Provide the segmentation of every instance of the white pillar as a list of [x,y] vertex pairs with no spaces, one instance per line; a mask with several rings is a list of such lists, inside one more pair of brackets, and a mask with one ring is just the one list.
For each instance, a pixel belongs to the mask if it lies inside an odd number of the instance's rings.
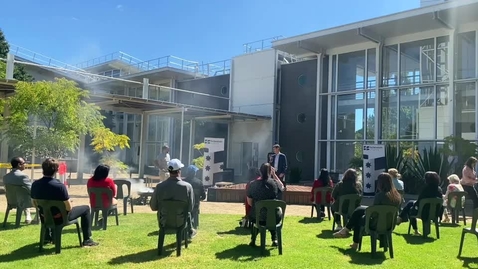
[[[456,118],[455,111],[454,92],[455,94],[454,87],[454,74],[455,76],[454,67],[455,44],[456,30],[454,29],[450,31],[449,39],[448,52],[448,72],[449,76],[448,99],[448,106],[450,118],[449,119],[450,124],[449,125],[449,129],[450,133],[444,136],[450,136],[455,134],[455,124]],[[435,101],[435,107],[437,105]],[[437,116],[435,113],[435,119]],[[437,127],[435,124],[435,130]],[[436,77],[436,71],[435,74]]]
[[180,147],[179,158],[182,162],[183,145],[184,131],[184,117],[185,109],[186,108],[182,107],[181,115],[180,138]]
[[193,148],[195,139],[195,121],[196,120],[192,119],[190,121],[189,143],[188,164],[190,164],[192,163],[194,150]]
[[138,170],[139,178],[143,178],[144,176],[144,167],[146,163],[146,140],[148,132],[149,122],[149,115],[144,113],[141,116],[141,124],[140,145],[140,151],[138,161]]
[[376,52],[376,60],[375,64],[376,76],[375,101],[374,112],[374,144],[378,144],[379,136],[381,136],[381,121],[382,123],[381,116],[381,101],[380,86],[382,82],[382,67],[381,63],[382,61],[383,41],[377,45]]
[[320,114],[321,109],[320,100],[320,94],[322,91],[322,76],[323,56],[322,52],[317,55],[317,70],[316,99],[315,132],[315,139],[314,146],[315,144],[314,155],[314,178],[318,178],[320,169],[320,155],[319,148],[320,128],[321,121],[320,117],[321,113]]
[[14,72],[14,55],[12,53],[8,53],[7,56],[6,75],[6,79],[15,79],[13,78]]
[[149,98],[149,79],[147,78],[143,78],[143,92],[142,96],[144,100],[145,99],[148,100]]
[[78,149],[77,164],[77,181],[81,183],[83,179],[83,173],[84,169],[83,165],[85,162],[85,137],[84,135],[80,135],[80,144]]

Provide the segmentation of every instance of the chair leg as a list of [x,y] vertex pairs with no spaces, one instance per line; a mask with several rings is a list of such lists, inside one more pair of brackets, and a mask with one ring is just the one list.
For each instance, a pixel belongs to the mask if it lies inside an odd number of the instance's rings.
[[163,250],[164,243],[165,237],[165,233],[164,229],[160,229],[159,231],[158,242],[158,255],[161,255]]
[[408,235],[410,235],[411,229],[411,222],[409,219],[408,233]]
[[465,233],[463,230],[462,233],[460,243],[458,257],[461,257],[462,251],[463,246],[465,237]]
[[116,222],[116,225],[119,226],[119,220],[118,213],[118,209],[117,208],[115,209],[114,210]]
[[3,228],[7,227],[6,226],[6,224],[8,217],[9,213],[11,209],[8,205],[6,211],[3,224]]
[[106,230],[107,228],[107,223],[109,211],[107,210],[102,210],[102,218],[103,216],[102,222],[103,230]]
[[56,254],[60,254],[61,252],[61,246],[62,228],[64,227],[57,227],[56,229],[55,227],[54,238],[55,248],[55,252]]
[[370,234],[371,242],[371,253],[372,257],[375,257],[377,250],[377,237],[376,233],[371,232],[373,233]]
[[462,211],[464,224],[466,227],[466,219],[465,210],[463,207]]
[[390,257],[393,259],[394,257],[393,245],[392,238],[392,234],[391,232],[387,234],[387,241],[389,248]]
[[41,225],[40,232],[40,236],[39,251],[42,252],[43,250],[44,239],[46,231],[46,229],[44,225],[40,224]]
[[331,219],[331,209],[329,205],[327,208],[328,218],[330,222]]
[[312,205],[311,208],[311,216],[309,217],[313,218],[313,213],[315,205]]
[[[435,226],[437,239],[440,239],[439,224],[438,220],[437,218],[434,222]],[[458,221],[458,218],[457,219]],[[459,221],[458,222],[459,224]]]
[[279,255],[282,255],[283,251],[282,244],[282,228],[278,228],[276,232],[277,232],[278,246]]
[[16,217],[15,226],[16,228],[20,227],[21,220],[23,213],[23,208],[17,207],[16,210]]
[[76,226],[78,237],[80,247],[84,246],[83,245],[82,243],[81,232],[79,223],[76,223]]
[[188,229],[184,229],[183,232],[183,237],[185,244],[185,248],[188,248],[188,243],[189,245],[188,241],[189,239]]
[[126,215],[127,215],[127,206],[128,198],[124,198],[123,201],[123,214]]
[[260,240],[261,254],[263,255],[265,253],[266,243],[266,231],[268,231],[264,228],[261,228],[259,229],[260,233]]
[[183,230],[181,230],[176,232],[176,251],[177,257],[181,256],[181,249],[183,234],[184,233]]
[[134,213],[133,206],[133,200],[134,199],[130,198],[130,203],[131,211],[132,215]]

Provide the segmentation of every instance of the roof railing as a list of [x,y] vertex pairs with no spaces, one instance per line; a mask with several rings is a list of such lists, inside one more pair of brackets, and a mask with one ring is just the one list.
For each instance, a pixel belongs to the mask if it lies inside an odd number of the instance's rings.
[[268,49],[272,47],[272,42],[282,38],[282,36],[275,36],[273,37],[264,39],[256,41],[250,42],[243,44],[244,49],[244,53],[252,53],[257,51],[261,51],[265,49]]

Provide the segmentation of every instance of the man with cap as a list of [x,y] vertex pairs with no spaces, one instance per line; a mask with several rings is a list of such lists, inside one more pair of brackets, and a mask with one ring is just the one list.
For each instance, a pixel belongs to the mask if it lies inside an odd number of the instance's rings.
[[165,181],[161,182],[157,185],[151,198],[150,206],[153,211],[158,211],[158,219],[161,223],[163,221],[162,214],[159,210],[160,206],[163,201],[185,201],[188,205],[188,224],[190,228],[190,233],[189,235],[191,239],[197,234],[196,230],[191,227],[191,214],[193,210],[194,206],[194,193],[193,188],[191,184],[186,182],[181,179],[181,170],[184,166],[179,159],[172,159],[167,163],[168,167],[168,171],[170,175]]

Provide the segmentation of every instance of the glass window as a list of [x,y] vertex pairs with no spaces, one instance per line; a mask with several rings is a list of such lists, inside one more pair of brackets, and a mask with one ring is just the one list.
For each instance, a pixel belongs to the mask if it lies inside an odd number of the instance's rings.
[[425,83],[429,83],[434,82],[435,57],[434,48],[434,39],[428,39],[400,44],[400,79],[401,85],[405,85]]
[[376,99],[375,92],[370,92],[366,93],[367,100],[366,111],[366,139],[374,139],[375,137],[375,103]]
[[159,90],[155,87],[149,87],[149,94],[148,99],[157,100],[158,100],[158,94]]
[[109,71],[104,72],[104,76],[106,76],[111,77],[112,75],[112,71],[111,70]]
[[355,168],[362,167],[363,159],[363,143],[357,142],[336,142],[336,164],[335,171],[341,173],[345,172],[349,168]]
[[336,81],[337,75],[336,68],[337,70],[337,55],[333,55],[332,60],[332,87],[331,92],[335,92],[337,89]]
[[398,127],[397,129],[398,117],[398,99],[397,90],[382,90],[381,95],[381,105],[382,109],[381,114],[381,130],[382,136],[381,134],[382,139],[397,139],[397,133]]
[[436,125],[437,123],[437,139],[443,139],[450,134],[450,130],[451,118],[449,106],[448,97],[448,85],[437,86],[436,99],[436,106],[437,114],[436,116],[437,120]]
[[376,87],[377,81],[376,62],[376,50],[375,48],[373,49],[368,49],[367,54],[367,89],[373,89]]
[[400,92],[399,128],[399,139],[434,139],[435,137],[433,130],[435,130],[435,111],[434,104],[435,96],[433,87],[424,87],[418,88],[401,89]]
[[171,90],[163,88],[160,88],[159,91],[159,100],[164,101],[170,101]]
[[383,47],[382,64],[382,72],[383,70],[382,79],[382,87],[397,86],[398,84],[398,45],[387,46]]
[[120,77],[120,70],[116,69],[112,71],[112,77]]
[[445,36],[443,37],[438,37],[437,40],[436,59],[436,63],[437,81],[447,81],[449,80],[449,76],[448,67],[449,69],[448,60],[448,59],[449,36]]
[[336,138],[346,140],[355,140],[357,139],[362,140],[364,137],[364,130],[363,126],[364,122],[364,93],[354,94],[341,95],[337,96],[337,131]]
[[156,124],[157,124],[156,120],[157,116],[154,115],[150,115],[148,121],[148,134],[147,141],[155,141],[156,137]]
[[457,137],[461,137],[468,140],[475,140],[476,128],[475,124],[476,110],[475,97],[476,93],[475,88],[475,83],[464,83],[462,84],[457,84],[455,87],[455,133]]
[[338,55],[338,91],[347,91],[360,89],[364,89],[365,85],[365,51],[357,51],[359,52],[354,52],[343,54]]
[[474,32],[460,33],[456,35],[456,52],[455,56],[456,60],[456,78],[459,79],[475,78],[476,66],[476,33]]
[[337,123],[336,106],[336,100],[337,100],[336,96],[330,96],[331,100],[331,131],[331,138],[334,139],[335,139],[335,124]]

